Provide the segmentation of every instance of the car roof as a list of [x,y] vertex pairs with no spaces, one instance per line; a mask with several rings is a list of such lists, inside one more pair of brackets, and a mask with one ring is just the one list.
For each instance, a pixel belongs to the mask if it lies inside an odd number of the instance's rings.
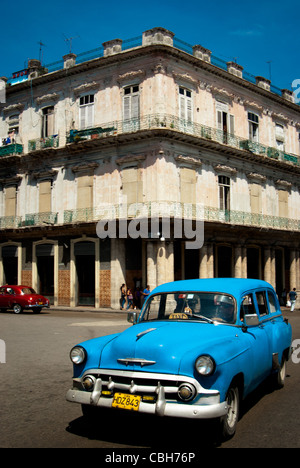
[[176,281],[170,283],[166,283],[159,286],[152,291],[151,294],[166,292],[189,291],[194,291],[215,292],[231,294],[234,296],[243,294],[247,291],[255,289],[273,289],[272,285],[265,281],[256,279],[234,278],[214,278],[210,279],[196,279]]

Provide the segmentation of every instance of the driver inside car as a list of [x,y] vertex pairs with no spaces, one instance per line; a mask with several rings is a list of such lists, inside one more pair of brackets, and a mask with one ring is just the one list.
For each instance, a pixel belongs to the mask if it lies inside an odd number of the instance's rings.
[[231,296],[223,295],[217,295],[215,298],[215,302],[217,314],[216,318],[228,323],[232,323],[234,319],[234,304],[233,299]]

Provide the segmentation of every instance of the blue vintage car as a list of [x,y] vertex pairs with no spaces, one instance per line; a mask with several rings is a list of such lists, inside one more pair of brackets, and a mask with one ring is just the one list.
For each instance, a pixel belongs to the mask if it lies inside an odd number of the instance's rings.
[[123,332],[86,341],[74,347],[70,354],[74,369],[73,386],[67,393],[67,401],[81,403],[84,415],[91,414],[95,407],[118,408],[163,416],[168,416],[198,419],[219,418],[221,433],[225,439],[235,434],[239,413],[239,402],[268,377],[273,378],[275,386],[282,387],[285,379],[287,362],[290,356],[292,333],[290,324],[283,318],[275,291],[270,284],[259,280],[223,278],[179,281],[161,285],[150,294],[137,318],[136,311],[129,312],[129,320],[135,324]]

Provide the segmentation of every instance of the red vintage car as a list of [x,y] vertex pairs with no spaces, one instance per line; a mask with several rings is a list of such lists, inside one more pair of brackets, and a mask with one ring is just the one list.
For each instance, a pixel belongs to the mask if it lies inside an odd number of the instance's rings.
[[49,300],[43,296],[39,294],[37,294],[33,288],[23,285],[5,285],[0,288],[0,310],[12,309],[15,314],[21,313],[25,309],[29,309],[35,312],[35,313],[39,313],[43,307],[49,308],[50,306]]

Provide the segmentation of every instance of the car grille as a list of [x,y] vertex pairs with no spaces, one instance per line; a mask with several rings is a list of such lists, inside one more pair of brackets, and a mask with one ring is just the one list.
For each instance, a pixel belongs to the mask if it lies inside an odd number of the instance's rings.
[[178,388],[182,383],[192,379],[181,377],[181,380],[173,379],[168,379],[167,375],[147,373],[147,377],[141,373],[141,376],[138,372],[132,373],[129,370],[127,376],[125,372],[120,373],[112,371],[106,372],[99,372],[89,371],[84,375],[92,375],[97,379],[101,378],[102,384],[102,394],[109,391],[112,394],[116,392],[122,392],[141,395],[141,396],[145,396],[149,395],[154,397],[152,401],[155,402],[158,394],[159,388],[163,387],[166,398],[170,400],[179,400],[178,393]]

